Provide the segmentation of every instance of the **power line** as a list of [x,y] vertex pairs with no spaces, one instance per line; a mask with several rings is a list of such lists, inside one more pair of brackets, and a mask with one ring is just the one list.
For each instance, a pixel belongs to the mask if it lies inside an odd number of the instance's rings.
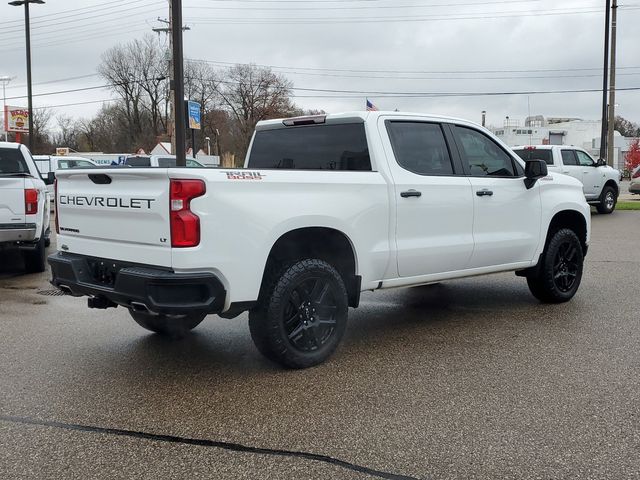
[[[76,8],[59,12],[41,15],[33,16],[32,21],[34,22],[41,18],[56,16],[65,14],[66,13],[72,13],[77,12],[83,10],[88,10],[105,5],[120,3],[124,3],[128,0],[114,0],[109,2],[104,2],[96,5]],[[8,24],[15,23],[14,19],[0,22],[0,25],[4,24]]]
[[34,110],[40,110],[50,108],[55,108],[71,106],[75,106],[91,104],[102,103],[116,101],[119,99],[106,99],[102,100],[98,100],[81,102],[62,104],[56,105],[47,105],[38,107],[34,107]]
[[[601,74],[563,75],[512,76],[470,77],[455,77],[437,76],[433,77],[417,76],[410,77],[404,76],[379,75],[351,74],[339,74],[312,72],[297,71],[294,69],[288,69],[282,72],[284,75],[299,75],[340,78],[361,78],[374,80],[379,79],[408,80],[417,80],[421,81],[428,80],[458,80],[462,81],[491,80],[520,80],[543,79],[561,79],[565,78],[569,79],[584,78],[600,78]],[[618,75],[629,76],[640,75],[640,71],[636,72],[618,73]],[[215,67],[213,68],[228,69],[234,67]]]
[[[130,8],[120,9],[116,10],[112,8],[109,13],[104,13],[67,21],[54,20],[54,24],[40,27],[40,29],[47,28],[53,28],[53,31],[37,31],[33,33],[34,37],[40,36],[40,39],[45,36],[53,33],[57,34],[56,37],[66,34],[68,35],[69,31],[60,32],[60,26],[92,19],[100,17],[101,21],[88,23],[79,26],[78,28],[82,28],[94,25],[105,25],[106,22],[116,21],[121,22],[122,18],[117,18],[106,20],[105,17],[112,15],[119,15],[125,12],[142,9],[146,9],[147,10],[135,13],[147,15],[149,12],[148,8],[165,3],[161,1],[153,1],[153,2],[135,6]],[[23,28],[22,25],[13,30],[5,29],[0,33],[2,35],[14,36],[15,33],[22,32]],[[72,33],[76,33],[77,29],[72,32]]]
[[[363,90],[325,89],[301,87],[291,87],[290,90],[308,92],[340,94],[352,94],[374,96],[404,97],[408,98],[429,97],[468,96],[491,96],[514,95],[526,95],[568,93],[577,93],[600,92],[600,89],[574,89],[552,90],[514,91],[484,92],[402,92]],[[121,85],[125,85],[129,83],[140,83],[147,80],[137,80],[133,79],[129,82],[113,83],[109,84],[35,94],[33,96],[38,97],[55,95],[110,88]],[[640,87],[626,87],[616,89],[619,91],[631,91],[640,90]],[[240,85],[240,82],[218,81],[219,84],[232,85]],[[7,97],[7,100],[22,99],[27,96],[15,96],[13,97]]]
[[[569,68],[555,69],[504,69],[482,70],[405,70],[383,69],[344,69],[332,68],[310,67],[294,67],[265,64],[229,62],[188,58],[187,60],[191,61],[217,65],[234,66],[238,65],[263,67],[265,68],[320,72],[335,72],[358,73],[368,74],[373,73],[424,74],[479,74],[502,73],[528,73],[551,72],[568,72],[591,71],[601,71],[602,67]],[[640,69],[640,66],[627,66],[617,67],[618,70],[625,69]]]
[[[294,7],[290,6],[282,7],[257,7],[253,6],[249,7],[201,6],[185,6],[186,9],[223,10],[256,11],[256,10],[265,11],[293,11],[316,10],[359,10],[382,9],[401,9],[424,8],[452,7],[457,6],[476,6],[499,5],[525,3],[536,3],[542,0],[497,0],[493,1],[440,4],[412,5],[371,5],[343,6],[312,6]],[[259,2],[262,3],[273,3],[271,2]]]
[[[407,23],[441,21],[496,19],[531,17],[592,14],[600,13],[600,9],[585,9],[581,11],[563,9],[566,11],[552,11],[548,10],[541,12],[523,11],[495,12],[480,15],[476,14],[464,16],[457,14],[426,15],[371,17],[303,17],[271,18],[221,17],[209,18],[205,17],[184,19],[193,24],[210,25],[290,25],[318,25],[329,24],[333,25],[344,24],[389,23]],[[627,10],[636,10],[640,7],[628,7]]]

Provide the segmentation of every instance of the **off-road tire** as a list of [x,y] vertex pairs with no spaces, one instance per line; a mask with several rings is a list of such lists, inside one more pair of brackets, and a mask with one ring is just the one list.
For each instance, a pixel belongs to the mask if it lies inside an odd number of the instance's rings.
[[257,306],[249,312],[249,327],[252,338],[258,350],[267,358],[288,368],[299,369],[311,367],[321,363],[333,354],[341,340],[346,329],[348,313],[348,299],[346,287],[338,271],[327,262],[317,259],[303,259],[273,269],[266,275]]
[[129,308],[130,315],[137,324],[146,329],[163,336],[174,338],[182,338],[191,330],[200,324],[206,316],[205,314],[173,315],[155,315],[148,313],[135,311]]
[[45,271],[46,265],[46,240],[42,234],[35,248],[36,249],[24,250],[23,249],[22,254],[26,272],[31,273],[40,273]]
[[575,294],[579,287],[583,271],[583,252],[579,239],[573,231],[567,228],[558,230],[551,235],[542,254],[538,265],[527,277],[527,283],[532,294],[540,301],[544,303],[560,303],[569,301]]
[[616,193],[614,188],[610,186],[605,186],[601,192],[600,201],[596,206],[597,210],[600,214],[611,214],[615,209],[617,201]]

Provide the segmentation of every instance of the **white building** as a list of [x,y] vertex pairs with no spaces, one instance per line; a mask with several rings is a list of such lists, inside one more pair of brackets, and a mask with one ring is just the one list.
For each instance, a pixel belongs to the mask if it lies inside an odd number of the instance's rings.
[[[578,118],[571,118],[545,117],[538,115],[526,118],[522,126],[519,121],[506,117],[502,127],[493,129],[494,134],[509,146],[550,144],[551,145],[570,145],[582,148],[591,153],[595,158],[599,157],[601,126],[601,120],[585,120]],[[629,149],[632,139],[623,138],[617,130],[614,134],[614,168],[624,170],[624,156]]]

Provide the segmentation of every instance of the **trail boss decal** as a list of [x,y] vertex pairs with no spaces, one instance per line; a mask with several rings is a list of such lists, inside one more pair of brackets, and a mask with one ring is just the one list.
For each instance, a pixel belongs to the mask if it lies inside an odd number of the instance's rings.
[[234,171],[229,172],[225,172],[228,180],[261,180],[266,176],[258,172],[252,172]]
[[88,196],[81,196],[59,195],[59,203],[62,205],[85,206],[92,206],[110,208],[150,209],[151,209],[151,204],[156,201],[155,199],[135,198],[126,199],[114,197]]

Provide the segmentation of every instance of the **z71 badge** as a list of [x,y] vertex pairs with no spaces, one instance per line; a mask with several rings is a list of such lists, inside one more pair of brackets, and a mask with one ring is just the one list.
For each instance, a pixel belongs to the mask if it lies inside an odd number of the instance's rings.
[[261,180],[266,176],[259,172],[255,172],[233,171],[225,172],[228,180]]

